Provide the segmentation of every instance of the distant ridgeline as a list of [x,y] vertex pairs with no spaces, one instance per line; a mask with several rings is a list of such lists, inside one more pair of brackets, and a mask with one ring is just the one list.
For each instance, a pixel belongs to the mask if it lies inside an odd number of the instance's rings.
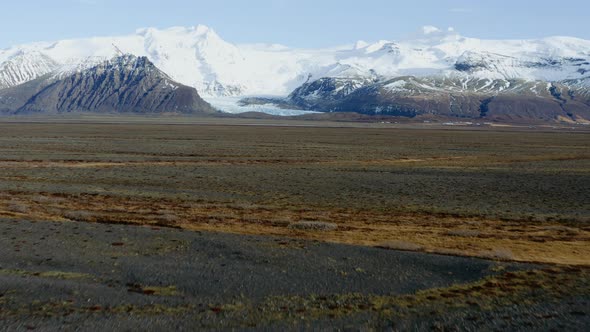
[[[142,29],[131,35],[62,41],[17,46],[0,51],[0,113],[8,114],[80,112],[189,113],[210,113],[216,111],[199,97],[246,96],[241,104],[275,103],[278,107],[325,112],[353,112],[369,115],[427,118],[476,119],[484,121],[590,123],[590,41],[566,37],[554,37],[536,40],[483,40],[464,37],[452,30],[445,31],[427,26],[411,40],[400,41],[358,42],[354,45],[337,48],[310,50],[291,49],[281,45],[234,45],[223,40],[210,27],[198,26],[189,28],[176,27],[164,30]],[[280,97],[255,98],[259,95]]]

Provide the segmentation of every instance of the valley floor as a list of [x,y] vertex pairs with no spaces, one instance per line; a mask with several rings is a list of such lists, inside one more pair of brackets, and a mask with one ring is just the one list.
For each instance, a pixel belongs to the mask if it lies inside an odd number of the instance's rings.
[[[75,118],[22,120],[12,118],[0,123],[0,227],[3,246],[0,261],[0,318],[8,329],[79,323],[90,316],[89,324],[105,324],[113,314],[119,327],[176,322],[192,322],[203,327],[313,327],[342,326],[443,328],[456,325],[493,329],[575,329],[588,323],[590,228],[590,133],[582,128],[448,127],[436,125],[410,125],[212,118],[196,119]],[[125,320],[120,313],[125,311],[135,313]],[[190,316],[191,320],[169,319]]]

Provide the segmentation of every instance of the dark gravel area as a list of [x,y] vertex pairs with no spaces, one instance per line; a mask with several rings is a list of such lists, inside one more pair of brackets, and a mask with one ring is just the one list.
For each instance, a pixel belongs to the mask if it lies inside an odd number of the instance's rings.
[[[368,327],[428,330],[434,328],[457,327],[461,330],[500,329],[575,329],[589,323],[586,294],[568,297],[560,302],[538,305],[516,304],[512,307],[500,306],[477,312],[473,309],[436,313],[427,317],[422,313],[409,313],[394,321],[389,316],[372,314],[370,305],[349,315],[322,315],[320,311],[308,311],[304,299],[311,298],[322,303],[331,303],[333,297],[339,307],[340,296],[351,294],[358,296],[399,296],[423,290],[472,283],[503,271],[515,271],[539,268],[533,265],[501,263],[478,259],[434,255],[270,237],[194,232],[173,229],[101,224],[38,222],[0,220],[0,330],[149,330],[240,329],[337,329]],[[541,324],[534,314],[550,317]],[[476,313],[477,319],[466,320],[470,313]],[[512,322],[503,319],[507,315],[515,316]]]

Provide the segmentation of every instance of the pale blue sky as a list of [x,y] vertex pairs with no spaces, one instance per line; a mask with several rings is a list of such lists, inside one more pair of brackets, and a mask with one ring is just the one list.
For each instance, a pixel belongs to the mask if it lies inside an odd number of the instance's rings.
[[0,22],[0,48],[33,41],[49,41],[59,39],[133,33],[139,27],[152,27],[189,26],[205,24],[215,29],[225,40],[236,43],[266,42],[283,44],[295,47],[308,47],[331,46],[351,43],[357,40],[399,39],[409,35],[424,25],[432,25],[444,28],[451,26],[465,36],[484,38],[532,38],[559,35],[564,35],[590,39],[590,0],[571,0],[564,2],[553,0],[480,0],[476,1],[456,0],[287,0],[167,0],[163,1],[151,0],[0,0],[2,15]]

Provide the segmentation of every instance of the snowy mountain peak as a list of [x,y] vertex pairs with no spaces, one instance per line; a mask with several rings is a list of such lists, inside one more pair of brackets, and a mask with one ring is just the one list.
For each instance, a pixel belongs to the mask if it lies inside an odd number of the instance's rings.
[[[213,29],[204,25],[198,25],[191,27],[174,27],[166,29],[143,28],[130,35],[67,40],[50,43],[37,43],[17,46],[0,51],[0,66],[15,68],[10,75],[4,68],[4,86],[16,84],[52,72],[62,75],[86,69],[118,55],[117,47],[124,53],[147,57],[158,68],[180,83],[193,87],[206,96],[249,95],[286,95],[306,82],[324,77],[378,77],[389,79],[405,76],[427,77],[432,76],[449,76],[472,77],[479,79],[514,79],[555,81],[584,79],[590,75],[590,41],[566,37],[556,37],[534,40],[486,40],[464,37],[452,28],[443,29],[427,25],[408,38],[397,41],[385,40],[370,43],[362,41],[347,47],[319,49],[294,49],[279,45],[258,44],[236,45],[223,40]],[[15,66],[13,59],[25,55],[34,59],[47,58],[43,60],[22,61],[23,66]]]
[[57,69],[59,65],[56,62],[46,55],[38,51],[33,51],[27,52],[20,50],[8,57],[8,59],[0,64],[0,89],[15,86],[29,81],[52,72]]
[[364,48],[370,45],[368,42],[361,40],[360,40],[356,42],[353,48],[354,49],[356,50]]
[[202,25],[200,24],[194,27],[193,28],[196,34],[203,35],[213,34],[213,35],[217,36],[217,35],[214,30],[205,25]]
[[161,37],[164,36],[168,38],[187,38],[194,42],[195,41],[206,39],[212,39],[221,40],[221,37],[211,28],[207,26],[203,25],[196,25],[198,26],[186,27],[178,26],[165,29],[159,29],[151,27],[143,28],[136,30],[136,35],[141,37],[152,36],[156,35]]

